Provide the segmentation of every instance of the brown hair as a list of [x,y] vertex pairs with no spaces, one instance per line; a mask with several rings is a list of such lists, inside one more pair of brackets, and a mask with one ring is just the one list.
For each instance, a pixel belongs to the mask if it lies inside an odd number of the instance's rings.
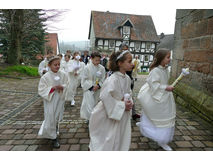
[[70,55],[69,54],[65,54],[65,58],[66,57],[70,58]]
[[165,48],[161,48],[157,50],[155,54],[154,59],[150,66],[150,71],[156,67],[158,67],[162,61],[166,56],[169,52],[170,54],[170,50]]
[[101,54],[97,51],[93,52],[92,51],[91,58],[93,58],[97,57],[101,58]]
[[62,54],[58,54],[58,56],[62,58],[64,56]]
[[71,53],[71,50],[67,50],[66,53]]
[[78,53],[77,51],[73,53],[73,55],[72,59],[75,59],[75,57],[77,54],[80,55],[79,52]]
[[118,52],[113,52],[110,57],[109,62],[109,70],[114,71],[119,71],[118,61],[119,62],[123,62],[128,58],[125,56],[131,52],[127,51],[122,57],[117,60],[117,57],[122,54],[122,51],[116,51]]

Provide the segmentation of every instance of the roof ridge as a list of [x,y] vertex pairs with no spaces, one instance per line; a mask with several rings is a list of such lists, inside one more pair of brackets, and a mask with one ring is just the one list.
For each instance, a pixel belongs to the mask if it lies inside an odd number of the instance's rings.
[[101,11],[97,11],[93,10],[90,12],[96,12],[103,13],[107,13],[118,14],[129,15],[138,16],[142,16],[146,17],[144,16],[151,17],[153,16],[149,15],[145,15],[133,14],[125,13],[115,12],[105,11],[107,12]]

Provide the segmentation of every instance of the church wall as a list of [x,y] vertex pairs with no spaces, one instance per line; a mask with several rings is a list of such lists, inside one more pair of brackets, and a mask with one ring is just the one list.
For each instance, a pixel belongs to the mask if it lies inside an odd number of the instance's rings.
[[[180,9],[176,11],[176,20],[174,38],[174,50],[172,67],[171,74],[172,79],[177,78],[180,73],[182,68],[190,67],[190,75],[184,78],[181,82],[176,88],[176,100],[178,100],[185,103],[186,107],[195,108],[199,114],[204,114],[203,116],[209,118],[207,119],[213,120],[213,10],[206,10]],[[186,89],[190,90],[192,92],[188,92]]]

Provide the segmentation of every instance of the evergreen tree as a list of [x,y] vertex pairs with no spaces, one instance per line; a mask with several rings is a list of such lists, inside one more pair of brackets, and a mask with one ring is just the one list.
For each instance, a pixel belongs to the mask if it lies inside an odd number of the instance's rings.
[[44,54],[44,46],[46,41],[45,40],[45,35],[46,35],[45,31],[46,29],[44,23],[47,19],[41,17],[45,14],[40,12],[43,10],[35,10],[31,9],[33,10],[24,10],[25,15],[24,18],[23,38],[22,43],[23,50],[22,54],[24,58],[30,59],[34,59],[37,54]]
[[44,22],[48,19],[44,18],[41,18],[44,13],[41,13],[41,10],[23,10],[19,9],[11,10],[2,10],[4,9],[0,10],[0,45],[1,43],[0,49],[0,53],[3,53],[7,58],[7,62],[10,64],[17,64],[21,62],[22,62],[23,58],[26,58],[35,57],[35,55],[39,53],[43,54],[44,52],[45,36],[45,27]]

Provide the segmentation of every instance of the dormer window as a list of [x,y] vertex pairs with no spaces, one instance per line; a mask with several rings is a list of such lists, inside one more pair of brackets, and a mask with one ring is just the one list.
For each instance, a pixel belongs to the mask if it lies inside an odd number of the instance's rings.
[[130,26],[123,26],[123,34],[130,34]]
[[130,19],[129,18],[127,19],[122,23],[120,24],[118,28],[120,29],[121,36],[124,38],[122,39],[128,41],[130,38],[131,31],[131,27],[133,27],[133,25]]
[[130,26],[123,26],[123,32],[122,36],[123,34],[123,39],[125,40],[129,40],[130,36]]

